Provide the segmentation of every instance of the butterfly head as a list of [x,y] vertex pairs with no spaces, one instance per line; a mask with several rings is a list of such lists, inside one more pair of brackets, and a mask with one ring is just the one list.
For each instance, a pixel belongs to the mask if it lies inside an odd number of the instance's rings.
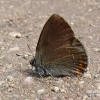
[[[41,75],[39,76],[44,76],[46,73],[46,71],[42,65],[38,65],[36,64],[36,60],[34,59],[33,58],[30,62],[31,66],[32,64],[32,68],[34,71],[34,73]],[[34,69],[35,67],[35,71]]]

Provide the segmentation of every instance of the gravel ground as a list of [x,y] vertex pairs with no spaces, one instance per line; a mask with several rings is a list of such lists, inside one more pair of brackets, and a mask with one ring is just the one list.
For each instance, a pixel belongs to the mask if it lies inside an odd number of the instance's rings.
[[[0,100],[100,100],[100,46],[100,0],[15,0],[0,0]],[[30,75],[31,70],[31,65],[29,64],[29,60],[32,59],[32,52],[31,54],[27,46],[27,44],[28,44],[32,50],[33,54],[34,55],[37,42],[41,31],[45,23],[50,16],[55,13],[61,15],[71,26],[75,33],[75,36],[82,42],[86,49],[88,56],[89,61],[88,64],[87,72],[80,78],[73,78],[69,77],[55,78],[49,77],[43,78],[39,78],[35,76]]]

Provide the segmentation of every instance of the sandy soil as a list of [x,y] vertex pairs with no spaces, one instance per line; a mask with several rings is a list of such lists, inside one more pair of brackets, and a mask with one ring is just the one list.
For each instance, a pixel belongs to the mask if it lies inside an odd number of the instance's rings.
[[[100,96],[100,1],[98,0],[15,0],[0,0],[0,100],[99,100]],[[85,47],[87,52],[89,61],[88,64],[87,72],[80,78],[70,78],[66,77],[60,78],[54,78],[50,77],[44,78],[39,78],[35,76],[33,76],[29,74],[31,70],[31,66],[29,63],[30,59],[32,59],[32,54],[29,50],[27,46],[28,43],[30,47],[32,50],[34,56],[34,54],[38,39],[44,25],[48,18],[55,13],[61,15],[71,26],[74,32],[75,32],[75,36],[78,37]]]

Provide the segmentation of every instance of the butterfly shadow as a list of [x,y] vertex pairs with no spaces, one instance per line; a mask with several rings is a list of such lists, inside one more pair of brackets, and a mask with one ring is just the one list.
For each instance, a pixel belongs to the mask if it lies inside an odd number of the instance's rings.
[[[54,76],[50,75],[46,75],[42,76],[40,74],[36,73],[31,69],[24,69],[26,70],[22,70],[21,73],[25,74],[24,75],[33,77],[38,78],[46,78],[50,77],[55,78],[64,78],[65,77],[70,78],[70,76],[62,75]],[[75,76],[71,76],[71,78],[75,78]]]
[[28,76],[35,77],[39,78],[41,76],[36,73],[31,69],[26,69],[21,71],[23,74]]

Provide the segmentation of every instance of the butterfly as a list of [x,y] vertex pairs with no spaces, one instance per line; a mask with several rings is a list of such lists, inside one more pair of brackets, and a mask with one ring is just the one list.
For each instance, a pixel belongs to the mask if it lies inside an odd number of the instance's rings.
[[56,76],[82,76],[82,75],[86,70],[88,62],[88,59],[85,48],[79,40],[75,38],[73,30],[71,28],[67,22],[60,16],[56,14],[53,14],[48,20],[44,26],[44,27],[40,35],[37,45],[36,49],[35,58],[31,60],[30,64],[35,67],[35,73],[37,73],[41,76],[49,76],[47,75]]

